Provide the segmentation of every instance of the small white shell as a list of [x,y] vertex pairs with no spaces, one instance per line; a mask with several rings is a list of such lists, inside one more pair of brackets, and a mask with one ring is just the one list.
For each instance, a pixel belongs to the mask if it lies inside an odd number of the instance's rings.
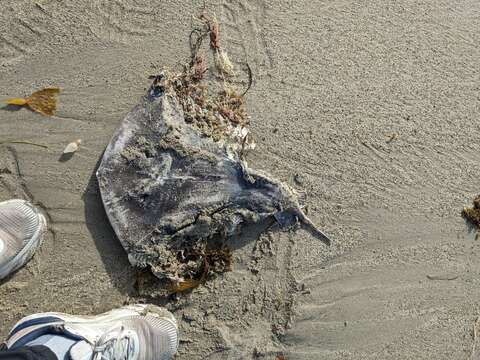
[[82,141],[83,140],[79,139],[75,141],[68,144],[65,148],[63,152],[65,154],[73,153],[77,151]]

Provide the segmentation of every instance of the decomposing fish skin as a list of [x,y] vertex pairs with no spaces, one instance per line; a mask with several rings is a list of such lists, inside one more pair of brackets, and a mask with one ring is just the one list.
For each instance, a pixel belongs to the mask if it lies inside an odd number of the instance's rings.
[[299,222],[324,242],[329,243],[329,239],[303,214],[294,190],[267,175],[249,168],[241,155],[247,129],[239,125],[229,130],[224,140],[215,140],[204,134],[190,122],[186,121],[177,96],[163,87],[154,84],[136,107],[126,116],[107,147],[97,174],[102,198],[108,217],[132,264],[141,267],[150,267],[155,276],[176,281],[197,276],[203,266],[202,253],[210,246],[220,240],[239,233],[244,227],[273,218],[283,227]]

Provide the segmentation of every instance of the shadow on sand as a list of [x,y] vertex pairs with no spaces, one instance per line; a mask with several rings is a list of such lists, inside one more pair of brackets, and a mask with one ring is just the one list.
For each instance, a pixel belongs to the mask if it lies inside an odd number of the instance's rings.
[[[74,156],[74,152],[70,153],[62,153],[60,157],[59,156],[58,161],[63,163],[68,161]],[[90,184],[92,180],[92,178],[90,178],[88,186],[90,186]],[[95,174],[92,175],[95,177]],[[88,192],[88,188],[87,186],[87,190]]]
[[5,111],[13,112],[21,110],[23,107],[24,106],[13,105],[9,104],[2,107],[0,107],[0,110]]
[[100,157],[90,178],[86,189],[82,197],[84,204],[86,224],[101,258],[105,268],[110,278],[112,283],[121,293],[131,295],[134,291],[135,276],[136,272],[129,262],[126,253],[111,226],[104,209],[100,193],[96,176],[96,172],[101,161]]

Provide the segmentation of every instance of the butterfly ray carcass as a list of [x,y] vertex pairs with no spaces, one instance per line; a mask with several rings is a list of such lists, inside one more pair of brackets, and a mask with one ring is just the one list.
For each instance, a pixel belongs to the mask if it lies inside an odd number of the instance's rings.
[[[202,253],[210,238],[231,236],[241,231],[242,227],[273,217],[283,226],[298,220],[328,243],[328,238],[315,228],[301,210],[295,192],[286,185],[248,167],[241,157],[242,141],[241,136],[233,135],[222,141],[214,141],[211,137],[205,136],[194,126],[187,122],[175,96],[154,85],[143,99],[126,117],[106,149],[97,174],[102,197],[108,217],[132,264],[141,267],[150,267],[155,275],[175,280],[195,275],[201,266],[201,259],[196,259],[193,255]],[[237,133],[247,137],[246,131],[231,129],[230,134]]]
[[[116,131],[105,152],[97,174],[102,198],[108,217],[132,264],[139,267],[149,267],[157,277],[180,283],[186,280],[203,278],[208,269],[222,270],[220,253],[227,247],[225,239],[242,232],[244,227],[275,219],[282,227],[300,223],[315,236],[328,244],[329,240],[304,214],[295,191],[285,184],[247,166],[242,153],[255,145],[250,139],[243,98],[229,87],[223,87],[218,97],[212,97],[200,82],[202,75],[194,66],[200,62],[194,58],[192,67],[177,75],[166,73],[155,77],[152,86],[140,102],[126,117]],[[210,251],[217,263],[209,265],[207,258]]]

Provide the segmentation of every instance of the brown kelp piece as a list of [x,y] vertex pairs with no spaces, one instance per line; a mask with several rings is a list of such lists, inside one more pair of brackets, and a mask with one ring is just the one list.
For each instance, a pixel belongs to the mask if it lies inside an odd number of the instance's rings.
[[210,47],[214,50],[219,50],[220,48],[220,38],[219,31],[220,33],[218,21],[215,16],[211,17],[205,12],[201,14],[200,18],[205,24],[210,37]]
[[231,77],[235,76],[233,63],[230,60],[226,51],[221,48],[220,41],[220,27],[217,19],[215,15],[210,16],[204,12],[200,17],[200,19],[204,24],[204,33],[209,35],[210,39],[210,47],[213,53],[216,68],[221,76],[226,77]]
[[56,109],[56,95],[60,92],[60,88],[46,88],[35,92],[26,98],[17,98],[9,99],[6,103],[10,105],[25,106],[29,107],[31,110],[39,113],[46,116],[52,116]]
[[230,249],[225,247],[226,248],[211,249],[207,249],[203,251],[189,254],[192,259],[201,259],[203,266],[199,272],[191,277],[178,281],[171,281],[170,285],[167,289],[172,293],[180,293],[194,289],[205,282],[209,275],[218,274],[231,270],[232,264],[232,253]]
[[462,216],[465,218],[478,228],[480,228],[480,195],[477,195],[473,201],[473,207],[469,208],[470,207],[465,207],[462,211]]

